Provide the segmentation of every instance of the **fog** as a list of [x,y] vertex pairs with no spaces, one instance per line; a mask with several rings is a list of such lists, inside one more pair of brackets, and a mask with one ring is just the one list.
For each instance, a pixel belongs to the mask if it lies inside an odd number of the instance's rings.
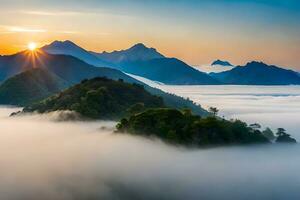
[[300,177],[299,173],[300,165],[299,156],[300,150],[299,145],[282,146],[278,145],[271,145],[193,150],[180,147],[169,146],[158,140],[151,140],[134,136],[113,133],[115,122],[57,122],[57,114],[45,115],[36,115],[17,117],[7,117],[12,112],[19,108],[6,108],[0,107],[0,199],[11,200],[26,199],[30,200],[39,199],[47,200],[100,199],[300,199]]
[[269,127],[275,131],[280,127],[284,128],[298,140],[300,141],[300,86],[250,86],[228,85],[220,85],[214,86],[210,85],[192,86],[165,85],[160,83],[155,82],[145,78],[131,75],[132,76],[137,79],[144,82],[149,85],[160,89],[169,93],[175,94],[192,100],[207,109],[210,107],[216,107],[220,110],[219,115],[229,119],[240,119],[248,123],[258,123],[265,127]]

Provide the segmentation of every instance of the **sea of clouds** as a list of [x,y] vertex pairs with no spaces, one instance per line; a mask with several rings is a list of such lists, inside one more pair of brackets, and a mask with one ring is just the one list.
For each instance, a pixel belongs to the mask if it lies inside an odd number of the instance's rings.
[[158,140],[151,140],[139,137],[113,133],[115,122],[106,121],[84,122],[70,122],[58,121],[59,114],[43,115],[31,115],[15,117],[8,117],[10,113],[18,110],[18,108],[0,107],[0,199],[11,200],[30,200],[41,199],[45,200],[114,199],[228,199],[300,199],[300,174],[299,145],[291,145],[287,146],[275,145],[204,149],[198,150],[186,149],[182,147],[169,146]]
[[226,119],[237,118],[243,120],[249,123],[259,123],[265,127],[271,127],[275,132],[278,127],[283,127],[300,141],[300,86],[243,86],[231,85],[209,86],[179,86],[157,85],[156,86],[165,91],[189,98],[195,102],[201,104],[204,108],[208,108],[211,106],[219,108],[220,112],[220,116],[225,116]]

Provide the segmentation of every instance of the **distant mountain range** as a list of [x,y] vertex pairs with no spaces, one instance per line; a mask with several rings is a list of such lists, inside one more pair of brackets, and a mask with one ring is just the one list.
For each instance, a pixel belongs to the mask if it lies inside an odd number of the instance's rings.
[[217,60],[211,63],[213,64],[210,65],[214,66],[216,65],[225,66],[233,66],[230,62],[226,61],[224,61],[217,59],[219,60]]
[[106,52],[101,53],[89,52],[79,47],[75,44],[69,41],[60,42],[56,41],[51,44],[41,48],[49,53],[70,55],[74,56],[88,63],[98,66],[97,62],[106,63],[107,66],[129,73],[167,84],[189,85],[190,84],[219,84],[219,82],[215,80],[207,74],[194,69],[194,68],[179,60],[174,58],[167,58],[153,48],[149,48],[140,43],[133,46],[128,49],[119,51],[114,51],[110,53]]
[[219,73],[211,73],[210,75],[221,82],[225,84],[246,85],[283,85],[300,84],[300,78],[298,73],[291,70],[280,68],[276,66],[266,64],[261,62],[257,62],[253,61],[248,63],[244,66],[237,66],[231,70]]
[[158,52],[157,51],[156,49],[152,48],[147,48],[144,44],[140,43],[139,43],[126,50],[116,51],[114,51],[110,53],[106,52],[100,53],[91,52],[92,54],[105,61],[117,64],[139,61],[147,61],[152,59],[165,58],[165,56],[164,56]]
[[[234,67],[229,61],[216,60],[210,65],[213,67],[222,66],[230,68],[227,71],[223,72],[207,74],[196,69],[178,59],[166,57],[153,48],[149,48],[141,43],[135,45],[126,50],[99,53],[88,51],[82,48],[70,41],[59,42],[59,40],[41,48],[51,54],[60,54],[71,55],[80,59],[94,66],[106,66],[123,71],[124,72],[143,77],[166,84],[179,85],[204,85],[227,84],[231,84],[244,85],[248,84],[253,85],[280,85],[299,84],[299,76],[295,76],[295,72],[274,66],[269,66],[265,64],[256,62],[249,63],[245,66],[240,66]],[[217,71],[224,71],[222,70],[214,70]]]
[[[137,80],[121,72],[122,71],[131,74],[140,76],[166,84],[181,85],[213,85],[217,84],[256,85],[279,85],[300,84],[300,80],[299,73],[274,66],[270,66],[260,62],[251,62],[244,66],[238,66],[223,72],[207,74],[192,67],[180,60],[175,58],[168,58],[163,55],[153,48],[149,48],[140,43],[133,46],[131,48],[119,51],[97,53],[85,50],[69,40],[65,41],[55,41],[50,44],[43,47],[35,53],[28,51],[24,51],[14,55],[8,56],[0,56],[0,82],[23,71],[37,67],[43,67],[69,83],[75,84],[85,78],[92,78],[98,76],[105,76],[114,80],[123,79],[127,82],[136,82]],[[214,65],[227,65],[229,68],[231,64],[227,61],[217,60],[212,63]]]
[[68,40],[64,41],[55,41],[50,44],[45,46],[40,49],[50,54],[59,55],[68,55],[73,56],[91,65],[98,67],[115,67],[112,63],[105,61],[101,59],[72,42]]

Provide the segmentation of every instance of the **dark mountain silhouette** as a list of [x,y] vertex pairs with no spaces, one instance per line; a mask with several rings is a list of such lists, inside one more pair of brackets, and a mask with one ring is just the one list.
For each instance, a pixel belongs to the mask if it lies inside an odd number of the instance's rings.
[[70,41],[58,42],[60,41],[56,41],[42,48],[45,51],[52,54],[58,54],[71,55],[80,59],[94,66],[99,66],[102,64],[109,67],[121,70],[125,72],[130,73],[168,84],[218,84],[218,82],[206,74],[197,70],[177,59],[170,58],[166,58],[155,49],[146,47],[145,45],[141,43],[137,44],[126,50],[116,51],[109,53],[105,52],[101,53],[89,52]]
[[68,40],[64,41],[55,41],[50,44],[43,47],[41,49],[46,52],[50,54],[66,55],[70,55],[78,58],[87,63],[97,67],[111,67],[115,66],[112,63],[102,60],[84,49],[80,47],[74,43]]
[[158,52],[153,48],[148,48],[143,44],[139,43],[130,48],[126,50],[119,51],[115,51],[110,53],[104,52],[100,54],[93,54],[106,61],[114,63],[118,65],[117,68],[127,73],[145,77],[149,79],[161,82],[167,84],[176,84],[180,85],[191,84],[218,84],[218,82],[206,74],[199,71],[190,66],[183,62],[175,58],[167,58]]
[[230,62],[226,61],[223,61],[218,59],[218,60],[215,61],[210,65],[214,66],[214,65],[229,66],[233,66]]
[[118,64],[126,62],[139,61],[144,61],[159,58],[164,58],[164,56],[158,52],[153,48],[149,48],[144,45],[145,44],[139,43],[126,50],[116,51],[114,51],[110,53],[107,52],[99,53],[92,52],[94,55],[103,60],[113,63]]
[[175,58],[157,58],[159,59],[154,59],[146,61],[140,61],[123,63],[120,68],[122,71],[147,78],[153,80],[161,82],[166,84],[183,85],[198,85],[219,84],[219,82],[205,73],[199,71],[190,66],[183,62]]
[[0,82],[6,79],[24,71],[29,69],[36,68],[44,68],[50,71],[58,76],[63,79],[73,84],[77,83],[86,78],[91,78],[99,76],[105,76],[115,80],[119,79],[123,79],[128,82],[135,82],[136,80],[117,70],[109,68],[99,67],[95,67],[88,64],[79,59],[72,56],[64,55],[56,55],[48,54],[40,50],[35,52],[28,51],[24,51],[14,55],[8,56],[4,56],[0,57]]
[[272,65],[268,65],[264,63],[260,62],[254,62],[246,63],[246,66],[237,66],[231,70],[219,73],[211,73],[210,75],[215,78],[221,82],[228,84],[245,85],[281,85],[300,84],[300,78],[298,74],[294,71],[281,68]]
[[144,85],[145,89],[151,93],[162,97],[166,105],[170,107],[180,109],[185,108],[189,108],[196,114],[203,115],[207,115],[207,111],[201,108],[201,106],[195,104],[191,101],[171,94],[166,93],[158,89],[153,88],[129,76],[118,70],[109,68],[99,67],[95,67],[86,63],[79,59],[72,56],[64,55],[57,55],[47,54],[41,50],[35,51],[37,52],[24,51],[14,55],[8,56],[0,56],[0,83],[6,80],[11,77],[28,70],[38,68],[46,69],[60,78],[66,82],[70,85],[76,84],[80,82],[84,79],[88,79],[98,77],[106,77],[115,80],[121,79],[126,82],[131,83],[136,83]]
[[0,87],[0,104],[17,105],[26,105],[33,102],[40,100],[60,91],[70,85],[62,79],[49,71],[45,69],[39,68],[34,69],[28,70],[13,77],[5,81]]

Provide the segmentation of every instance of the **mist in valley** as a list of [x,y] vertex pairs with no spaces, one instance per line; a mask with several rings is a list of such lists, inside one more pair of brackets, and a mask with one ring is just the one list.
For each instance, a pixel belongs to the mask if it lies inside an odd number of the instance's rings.
[[7,117],[12,112],[19,108],[8,108],[0,107],[0,199],[46,199],[70,200],[77,199],[232,199],[298,199],[300,195],[299,189],[300,183],[300,162],[298,158],[300,151],[299,145],[273,145],[203,149],[199,150],[167,145],[158,140],[152,140],[134,136],[113,133],[115,122],[100,121],[90,122],[57,122],[57,114],[45,115],[34,115],[18,117]]

